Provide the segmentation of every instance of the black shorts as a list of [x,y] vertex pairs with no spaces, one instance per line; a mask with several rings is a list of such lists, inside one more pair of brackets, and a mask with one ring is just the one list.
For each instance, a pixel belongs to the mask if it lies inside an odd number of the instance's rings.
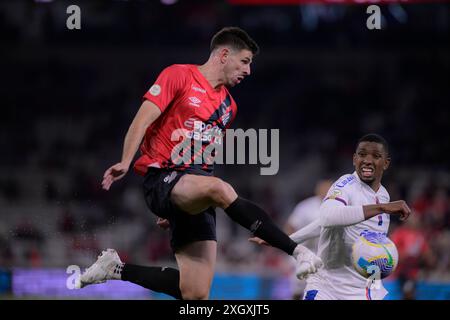
[[173,188],[182,176],[186,174],[211,175],[207,172],[201,170],[179,171],[165,169],[149,168],[144,180],[143,184],[145,200],[150,210],[159,217],[169,220],[170,224],[171,240],[171,246],[174,253],[181,247],[194,241],[211,240],[217,241],[216,232],[216,222],[215,209],[211,207],[196,215],[192,215],[179,209],[170,199],[170,195]]

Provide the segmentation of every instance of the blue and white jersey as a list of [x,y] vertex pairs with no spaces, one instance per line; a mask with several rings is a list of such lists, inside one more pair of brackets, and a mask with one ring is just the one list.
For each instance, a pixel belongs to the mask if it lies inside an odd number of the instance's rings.
[[[367,287],[368,281],[354,269],[351,258],[352,246],[356,239],[366,230],[388,234],[390,215],[380,212],[380,214],[369,219],[353,225],[345,226],[322,227],[321,229],[318,247],[318,254],[324,262],[324,267],[315,274],[308,277],[306,290],[313,290],[324,291],[328,294],[321,296],[337,299],[383,299],[387,291],[382,287],[378,290],[371,290]],[[376,192],[368,185],[360,180],[356,172],[341,177],[331,186],[321,206],[360,206],[390,202],[390,197],[386,189],[382,185]]]

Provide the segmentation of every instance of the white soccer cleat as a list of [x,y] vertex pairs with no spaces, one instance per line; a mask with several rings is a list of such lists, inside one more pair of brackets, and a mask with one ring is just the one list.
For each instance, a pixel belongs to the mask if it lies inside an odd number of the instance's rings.
[[120,279],[121,272],[123,264],[119,257],[117,253],[114,249],[108,249],[103,251],[98,257],[97,261],[91,266],[85,270],[85,272],[80,275],[75,284],[75,289],[80,289],[88,285],[92,284],[96,284],[103,283],[109,280],[115,279],[116,280]]
[[299,280],[306,279],[309,275],[317,272],[319,268],[323,267],[323,263],[321,259],[311,251],[302,245],[298,245],[295,249],[298,253],[296,257],[297,262],[296,265],[296,275]]

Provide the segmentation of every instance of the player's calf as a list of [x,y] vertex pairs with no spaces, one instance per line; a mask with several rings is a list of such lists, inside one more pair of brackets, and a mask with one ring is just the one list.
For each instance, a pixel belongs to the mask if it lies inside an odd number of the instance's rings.
[[183,301],[184,300],[208,300],[209,296],[209,288],[196,287],[194,288],[191,286],[180,286],[181,293]]

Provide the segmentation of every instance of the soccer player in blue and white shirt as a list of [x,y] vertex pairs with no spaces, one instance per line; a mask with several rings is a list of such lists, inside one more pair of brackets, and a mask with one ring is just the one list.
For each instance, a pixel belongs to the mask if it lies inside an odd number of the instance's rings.
[[[320,234],[318,252],[325,266],[316,273],[308,277],[304,300],[342,300],[383,299],[387,292],[378,280],[376,285],[357,273],[352,265],[351,258],[352,245],[364,230],[388,234],[390,214],[399,215],[401,220],[405,220],[411,212],[404,200],[390,202],[390,197],[386,189],[380,184],[384,171],[389,168],[390,160],[387,142],[381,136],[374,134],[369,134],[362,137],[358,142],[353,161],[355,172],[341,177],[332,185],[319,210],[319,219],[303,229],[314,231],[320,226]],[[302,241],[307,238],[305,230],[302,229],[290,236],[297,242]]]

